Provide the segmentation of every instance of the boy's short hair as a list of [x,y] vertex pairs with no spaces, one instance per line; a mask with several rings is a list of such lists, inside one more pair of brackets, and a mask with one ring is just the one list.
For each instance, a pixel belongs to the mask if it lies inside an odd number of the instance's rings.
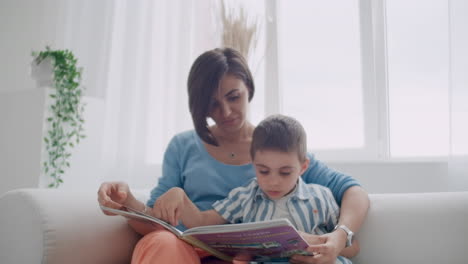
[[251,158],[254,159],[256,151],[271,150],[285,152],[291,152],[296,151],[301,162],[306,161],[307,149],[307,145],[306,134],[304,129],[300,122],[295,119],[294,118],[282,115],[273,115],[266,118],[258,124],[254,131],[250,150]]

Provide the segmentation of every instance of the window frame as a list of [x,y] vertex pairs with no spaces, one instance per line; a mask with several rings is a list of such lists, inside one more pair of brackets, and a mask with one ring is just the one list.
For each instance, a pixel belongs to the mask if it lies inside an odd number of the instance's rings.
[[[376,45],[384,45],[384,40],[380,39],[376,42],[376,36],[383,38],[385,37],[374,32],[380,29],[375,28],[373,21],[378,18],[374,18],[373,13],[381,7],[380,5],[373,5],[371,0],[361,0],[359,3],[359,22],[361,34],[361,57],[363,96],[363,104],[365,141],[363,148],[352,149],[317,150],[313,152],[322,159],[330,161],[373,160],[377,157],[380,159],[387,157],[388,149],[385,138],[387,134],[383,121],[376,125],[381,115],[386,115],[386,108],[380,109],[376,101],[379,91],[375,87],[382,82],[386,86],[386,73],[378,79],[376,78],[377,66],[385,66],[385,58],[376,57]],[[266,26],[266,43],[268,43],[268,53],[265,60],[265,84],[268,89],[265,89],[265,115],[281,113],[283,109],[281,100],[282,84],[278,64],[280,63],[278,46],[282,45],[278,35],[278,21],[281,19],[277,12],[280,2],[276,1],[266,1],[265,5],[267,17]],[[377,24],[379,27],[384,25]]]
[[[386,0],[358,0],[361,54],[363,100],[364,126],[364,147],[357,149],[314,150],[313,152],[322,160],[336,162],[383,161],[446,161],[448,157],[391,157],[390,149],[389,118],[389,91],[387,61],[386,8]],[[278,23],[281,19],[277,12],[282,2],[275,0],[265,2],[266,14],[266,42],[268,47],[265,59],[265,88],[265,107],[264,111],[266,116],[282,112],[283,108],[281,99],[282,87],[281,73],[278,66],[281,62],[279,56],[279,49],[281,42],[278,36]]]

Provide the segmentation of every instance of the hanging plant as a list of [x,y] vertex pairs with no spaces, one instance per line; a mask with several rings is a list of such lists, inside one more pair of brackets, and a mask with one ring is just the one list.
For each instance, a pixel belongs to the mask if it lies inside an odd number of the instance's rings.
[[49,111],[46,120],[48,126],[46,135],[44,137],[45,147],[47,156],[44,160],[43,165],[43,170],[46,175],[52,177],[52,182],[47,186],[50,188],[57,188],[63,182],[63,178],[66,168],[70,167],[71,148],[80,143],[80,139],[85,138],[83,125],[84,125],[83,113],[85,104],[82,101],[84,89],[80,84],[81,80],[81,69],[76,66],[77,60],[71,51],[67,50],[52,50],[47,46],[45,51],[31,53],[37,66],[45,59],[51,58],[53,73],[53,82],[49,93],[50,103],[48,107]]

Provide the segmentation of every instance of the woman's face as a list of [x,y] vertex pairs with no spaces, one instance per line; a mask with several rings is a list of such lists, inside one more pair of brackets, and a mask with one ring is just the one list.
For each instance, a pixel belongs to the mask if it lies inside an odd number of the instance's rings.
[[237,131],[242,128],[246,121],[246,117],[248,109],[248,103],[249,91],[243,81],[233,75],[228,74],[223,77],[220,82],[220,86],[218,90],[214,95],[211,101],[209,115],[214,121],[219,129],[224,132],[228,133]]

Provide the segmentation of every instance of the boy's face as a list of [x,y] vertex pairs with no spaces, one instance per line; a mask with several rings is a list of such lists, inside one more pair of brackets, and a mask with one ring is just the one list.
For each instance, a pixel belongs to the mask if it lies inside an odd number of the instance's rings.
[[295,188],[298,179],[307,168],[309,163],[308,158],[305,162],[300,162],[297,152],[285,152],[270,150],[264,150],[260,151],[256,151],[253,163],[255,167],[257,179],[259,186],[268,197],[274,200],[279,199],[288,194]]

